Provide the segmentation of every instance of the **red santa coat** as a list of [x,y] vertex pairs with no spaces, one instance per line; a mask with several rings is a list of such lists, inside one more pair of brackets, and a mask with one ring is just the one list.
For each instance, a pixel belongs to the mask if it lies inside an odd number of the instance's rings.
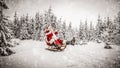
[[52,43],[57,44],[55,45],[61,46],[63,44],[63,40],[62,40],[55,36],[59,33],[57,31],[51,32],[47,27],[45,31],[46,39],[46,44],[50,46],[51,46]]

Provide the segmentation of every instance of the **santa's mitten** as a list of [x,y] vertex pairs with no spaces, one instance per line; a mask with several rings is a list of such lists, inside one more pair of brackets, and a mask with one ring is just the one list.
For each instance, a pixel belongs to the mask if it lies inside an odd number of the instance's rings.
[[58,40],[60,44],[63,44],[63,40],[59,39]]

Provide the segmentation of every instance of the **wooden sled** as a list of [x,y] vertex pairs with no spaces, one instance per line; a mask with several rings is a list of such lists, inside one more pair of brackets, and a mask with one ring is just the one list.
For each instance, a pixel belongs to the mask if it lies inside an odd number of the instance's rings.
[[47,48],[45,49],[51,51],[55,52],[59,52],[64,51],[67,45],[63,45],[59,48],[55,48],[57,47],[51,48]]

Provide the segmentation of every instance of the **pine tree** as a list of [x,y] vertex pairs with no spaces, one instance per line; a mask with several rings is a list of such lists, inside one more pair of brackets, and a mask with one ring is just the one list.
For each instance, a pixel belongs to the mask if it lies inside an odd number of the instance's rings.
[[88,40],[88,23],[86,18],[84,28],[84,35],[86,40]]
[[44,26],[42,25],[44,25],[43,21],[43,17],[44,16],[40,15],[40,19],[39,23],[40,21],[39,26],[39,40],[43,40],[44,38],[44,28],[43,30]]
[[46,24],[50,24],[55,22],[55,18],[56,18],[53,13],[52,10],[51,5],[48,10],[48,11],[45,12],[44,17],[45,18],[44,21]]
[[90,25],[90,29],[92,32],[93,29],[93,25],[91,20]]
[[20,31],[19,26],[20,28],[19,21],[17,16],[17,12],[15,12],[14,17],[13,29],[14,37],[19,38]]
[[102,21],[100,16],[98,16],[98,21],[96,27],[96,38],[99,39],[101,38],[101,34],[104,28],[102,26]]
[[117,15],[117,25],[118,25],[117,29],[119,34],[120,34],[120,10]]
[[73,36],[72,30],[72,26],[71,21],[68,26],[67,33],[67,40],[70,40]]
[[88,27],[87,23],[88,23],[86,19],[85,22],[85,30],[87,33],[88,28],[87,25]]
[[34,40],[38,40],[39,27],[39,21],[40,17],[39,19],[39,13],[37,12],[35,16],[34,29]]
[[[9,23],[7,18],[6,17],[5,15],[4,17],[3,10],[4,9],[8,9],[8,7],[5,2],[4,0],[0,0],[0,35],[1,37],[0,42],[1,40],[0,45],[0,55],[5,56],[10,55],[14,52],[12,50],[7,47],[10,46],[14,46],[10,44],[12,43],[9,43],[10,39],[10,31],[9,33],[10,29],[8,27]],[[7,51],[8,49],[9,51],[10,52]]]
[[31,39],[34,39],[34,22],[35,22],[33,18],[31,19],[30,20],[30,27],[28,32],[31,36]]
[[115,27],[112,35],[112,39],[113,43],[114,43],[118,45],[120,44],[120,10],[117,14],[117,16],[114,20],[114,27]]
[[81,21],[80,20],[79,29],[79,39],[82,40],[83,40],[83,25]]
[[4,35],[4,40],[3,38],[4,41],[2,42],[7,43],[7,39],[10,37],[8,36],[9,32],[8,26],[7,23],[8,25],[8,20],[6,16],[3,14],[3,10],[6,9],[8,9],[8,7],[5,2],[6,1],[2,0],[0,2],[0,29],[3,35]]
[[93,40],[93,25],[91,20],[90,25],[89,36],[89,40]]
[[22,27],[20,31],[20,39],[29,39],[28,29],[28,25],[26,17],[23,15],[21,18],[21,23]]
[[28,12],[25,18],[26,27],[26,31],[27,39],[31,38],[30,37],[29,32],[28,34],[29,26],[29,17]]
[[63,39],[66,39],[66,22],[64,21],[62,26],[64,27],[62,27]]

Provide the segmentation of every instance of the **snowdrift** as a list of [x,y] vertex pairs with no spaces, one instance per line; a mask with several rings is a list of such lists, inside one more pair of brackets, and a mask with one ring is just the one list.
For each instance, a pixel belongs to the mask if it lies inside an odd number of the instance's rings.
[[16,52],[17,53],[10,56],[2,57],[0,57],[0,64],[1,68],[70,68],[68,67],[73,68],[111,68],[120,67],[119,58],[120,60],[120,47],[118,46],[113,46],[112,45],[113,49],[104,49],[104,43],[100,43],[100,44],[93,42],[88,42],[87,44],[83,45],[77,45],[73,46],[69,45],[67,47],[64,51],[60,52],[52,52],[44,49],[47,47],[47,46],[44,41],[40,42],[41,41],[26,40],[22,41],[21,41],[19,46],[17,46],[14,48],[13,48]]

